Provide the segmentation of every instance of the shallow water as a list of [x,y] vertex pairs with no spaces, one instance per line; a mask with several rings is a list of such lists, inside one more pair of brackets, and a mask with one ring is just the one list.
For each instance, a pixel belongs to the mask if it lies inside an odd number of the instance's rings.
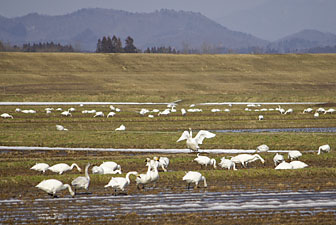
[[95,219],[108,217],[112,218],[118,215],[123,215],[127,213],[134,212],[140,215],[157,215],[165,213],[209,212],[232,211],[239,214],[239,211],[249,211],[251,212],[263,210],[286,210],[290,211],[295,210],[313,213],[324,211],[336,212],[336,191],[314,192],[302,191],[304,192],[229,192],[225,193],[219,192],[211,192],[195,193],[191,191],[179,194],[167,193],[143,195],[113,196],[77,196],[74,198],[60,198],[56,199],[48,198],[28,200],[0,200],[0,223],[11,221],[17,223],[31,223],[35,221],[61,220],[66,218],[74,220],[82,218],[91,218]]

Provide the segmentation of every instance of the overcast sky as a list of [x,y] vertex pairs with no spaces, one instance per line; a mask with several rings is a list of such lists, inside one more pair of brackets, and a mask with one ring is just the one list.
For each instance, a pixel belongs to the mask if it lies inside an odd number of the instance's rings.
[[216,19],[238,10],[250,8],[268,0],[0,0],[0,15],[10,18],[24,15],[36,12],[40,14],[53,15],[60,15],[67,14],[82,8],[106,8],[123,10],[133,12],[152,12],[156,10],[164,8],[171,9],[188,11],[199,12],[212,19]]

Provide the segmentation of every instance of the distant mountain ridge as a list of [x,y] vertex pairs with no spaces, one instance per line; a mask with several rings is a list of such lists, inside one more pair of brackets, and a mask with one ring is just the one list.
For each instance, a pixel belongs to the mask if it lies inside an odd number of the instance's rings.
[[21,17],[10,19],[3,17],[0,18],[0,40],[4,41],[8,41],[18,44],[29,42],[36,42],[51,41],[69,44],[78,44],[83,50],[95,50],[98,38],[109,35],[110,36],[115,35],[123,39],[130,35],[135,41],[135,45],[139,48],[144,49],[148,47],[159,46],[171,46],[178,49],[187,48],[199,48],[202,46],[212,46],[237,49],[255,46],[264,47],[268,42],[247,34],[240,32],[232,31],[198,13],[181,11],[167,10],[162,10],[151,13],[131,13],[124,11],[109,9],[96,9],[82,9],[72,13],[60,16],[47,16],[34,13]]
[[231,50],[234,52],[251,52],[251,49],[256,48],[260,53],[270,50],[282,53],[300,51],[306,49],[336,45],[336,35],[331,33],[325,33],[315,30],[304,30],[287,36],[273,42],[266,41],[245,33],[231,30],[213,21],[199,13],[163,9],[150,13],[132,13],[124,11],[109,9],[92,8],[88,9],[82,9],[69,14],[57,16],[50,16],[33,13],[21,17],[11,18],[11,19],[0,16],[0,40],[6,43],[17,44],[47,42],[53,42],[65,44],[69,44],[78,49],[86,51],[95,51],[98,39],[104,36],[111,36],[115,35],[124,41],[128,35],[134,39],[134,43],[136,47],[144,50],[148,47],[170,46],[180,50],[189,49],[197,49],[201,52],[216,53],[222,53]]

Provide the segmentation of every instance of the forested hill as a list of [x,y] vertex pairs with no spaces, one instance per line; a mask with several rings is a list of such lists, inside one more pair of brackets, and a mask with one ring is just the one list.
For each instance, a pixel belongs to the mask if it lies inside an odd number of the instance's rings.
[[20,17],[10,19],[0,16],[0,41],[15,44],[31,43],[52,41],[58,43],[69,44],[83,50],[95,51],[98,39],[104,36],[111,36],[115,35],[124,40],[128,35],[132,37],[137,48],[144,50],[148,47],[159,46],[169,46],[179,49],[199,49],[203,51],[217,48],[222,49],[240,49],[254,47],[262,47],[267,46],[268,42],[245,33],[230,30],[219,24],[198,13],[182,11],[166,10],[162,10],[151,13],[130,13],[125,11],[94,8],[96,9],[82,9],[67,15],[55,16],[40,15],[35,13]]

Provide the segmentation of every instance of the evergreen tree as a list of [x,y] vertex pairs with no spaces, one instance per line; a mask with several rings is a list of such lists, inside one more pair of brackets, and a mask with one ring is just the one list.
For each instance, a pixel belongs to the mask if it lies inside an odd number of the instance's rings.
[[133,43],[135,41],[129,36],[128,36],[125,41],[125,45],[124,50],[126,53],[135,53],[137,52],[137,48],[135,47]]

